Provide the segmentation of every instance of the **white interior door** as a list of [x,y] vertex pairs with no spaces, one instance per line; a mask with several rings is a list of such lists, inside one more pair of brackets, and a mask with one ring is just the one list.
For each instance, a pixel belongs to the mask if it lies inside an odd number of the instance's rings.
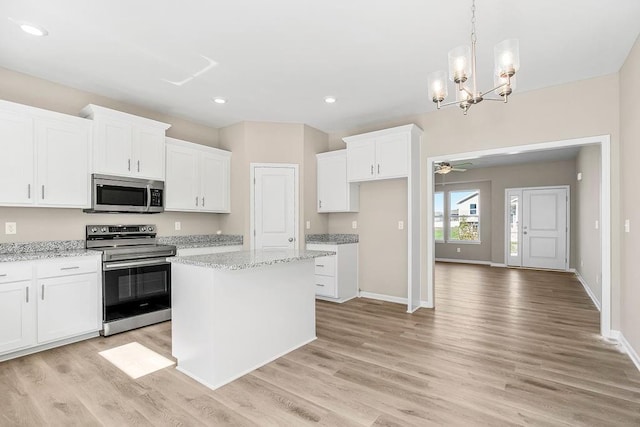
[[522,267],[553,269],[566,270],[568,266],[568,207],[569,201],[567,188],[544,188],[540,189],[522,189]]
[[297,226],[298,222],[297,213],[297,169],[295,165],[275,166],[254,166],[254,203],[253,209],[254,231],[253,249],[293,249],[297,247]]

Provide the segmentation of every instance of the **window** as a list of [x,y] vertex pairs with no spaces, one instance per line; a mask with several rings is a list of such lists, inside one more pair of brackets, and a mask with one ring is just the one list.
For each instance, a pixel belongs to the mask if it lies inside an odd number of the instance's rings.
[[449,197],[449,203],[448,240],[453,241],[476,242],[480,242],[479,229],[479,223],[480,219],[479,214],[479,190],[467,190],[463,191],[451,191],[448,193]]
[[434,235],[435,241],[440,242],[444,242],[444,222],[445,218],[444,213],[444,192],[434,192]]

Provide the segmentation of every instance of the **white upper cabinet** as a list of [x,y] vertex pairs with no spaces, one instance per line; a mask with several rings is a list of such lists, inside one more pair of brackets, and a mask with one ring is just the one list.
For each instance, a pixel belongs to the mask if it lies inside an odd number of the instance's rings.
[[84,207],[89,205],[89,192],[90,136],[91,122],[85,119],[17,104],[0,101],[0,148],[3,154],[0,158],[0,205],[11,206]]
[[317,211],[321,213],[332,212],[357,212],[359,209],[359,184],[347,183],[347,157],[346,150],[335,151],[317,154]]
[[81,115],[92,119],[94,123],[93,132],[93,172],[98,173],[160,180],[164,180],[165,164],[165,132],[171,125],[90,104],[81,111]]
[[166,138],[166,154],[165,211],[191,211],[221,213],[230,213],[230,152],[171,138]]
[[416,125],[407,125],[394,128],[343,138],[347,146],[347,180],[350,182],[397,178],[407,178],[409,173],[411,158],[411,144],[419,144],[420,132]]

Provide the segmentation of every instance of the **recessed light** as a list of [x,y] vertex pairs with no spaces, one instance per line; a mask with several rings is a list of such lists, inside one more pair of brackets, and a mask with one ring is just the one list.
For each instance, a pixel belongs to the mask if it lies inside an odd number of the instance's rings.
[[228,101],[225,98],[217,97],[213,99],[213,103],[214,102],[218,104],[224,104]]
[[39,25],[28,22],[16,20],[12,18],[7,18],[12,22],[19,26],[23,31],[31,35],[38,36],[44,36],[48,35],[48,31]]
[[333,96],[326,96],[324,99],[325,103],[330,104],[332,104],[336,102],[338,100]]

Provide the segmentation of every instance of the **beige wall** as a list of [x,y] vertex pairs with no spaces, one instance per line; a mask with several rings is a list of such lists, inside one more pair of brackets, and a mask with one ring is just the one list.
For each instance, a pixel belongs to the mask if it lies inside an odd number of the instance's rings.
[[[407,298],[407,229],[398,230],[398,221],[407,221],[407,179],[388,180],[360,183],[360,213],[341,213],[329,214],[329,233],[359,233],[359,287],[362,291],[404,298]],[[355,219],[359,227],[354,231],[351,224]]]
[[242,122],[220,130],[220,148],[232,151],[231,202],[231,213],[224,216],[221,220],[221,227],[233,234],[243,234],[246,249],[251,245],[250,227],[251,208],[250,199],[250,163],[283,163],[299,165],[299,196],[300,200],[299,215],[300,222],[299,229],[300,247],[304,247],[305,222],[308,218],[312,223],[312,232],[327,232],[326,219],[315,213],[315,153],[326,151],[329,137],[324,133],[303,124],[253,122]]
[[640,355],[640,270],[637,265],[640,252],[640,239],[636,237],[640,228],[640,200],[638,188],[639,179],[638,164],[640,157],[640,106],[638,102],[640,95],[640,40],[637,40],[620,73],[620,113],[621,143],[622,207],[621,212],[616,210],[613,214],[621,214],[621,220],[630,219],[630,233],[620,232],[622,236],[622,287],[621,291],[622,307],[621,332],[634,349]]
[[[582,173],[582,179],[576,183],[576,209],[577,214],[575,230],[577,229],[575,246],[575,268],[600,303],[602,303],[601,268],[601,241],[599,228],[601,220],[600,216],[601,194],[600,175],[601,165],[601,151],[599,146],[587,146],[581,148],[576,161],[576,173]],[[595,227],[598,220],[598,228]]]
[[[141,223],[154,223],[158,225],[158,234],[164,235],[211,234],[220,229],[219,215],[200,213],[166,213],[150,215],[94,214],[85,214],[79,209],[23,208],[8,208],[0,207],[0,224],[7,222],[17,222],[17,235],[4,235],[4,226],[0,230],[0,243],[7,242],[35,241],[61,239],[84,239],[84,226],[88,224]],[[72,115],[77,115],[85,105],[92,103],[171,124],[173,126],[166,132],[169,136],[211,146],[218,146],[219,133],[217,129],[128,104],[5,69],[0,67],[0,98],[5,100]],[[181,231],[174,231],[174,221],[181,221]]]

